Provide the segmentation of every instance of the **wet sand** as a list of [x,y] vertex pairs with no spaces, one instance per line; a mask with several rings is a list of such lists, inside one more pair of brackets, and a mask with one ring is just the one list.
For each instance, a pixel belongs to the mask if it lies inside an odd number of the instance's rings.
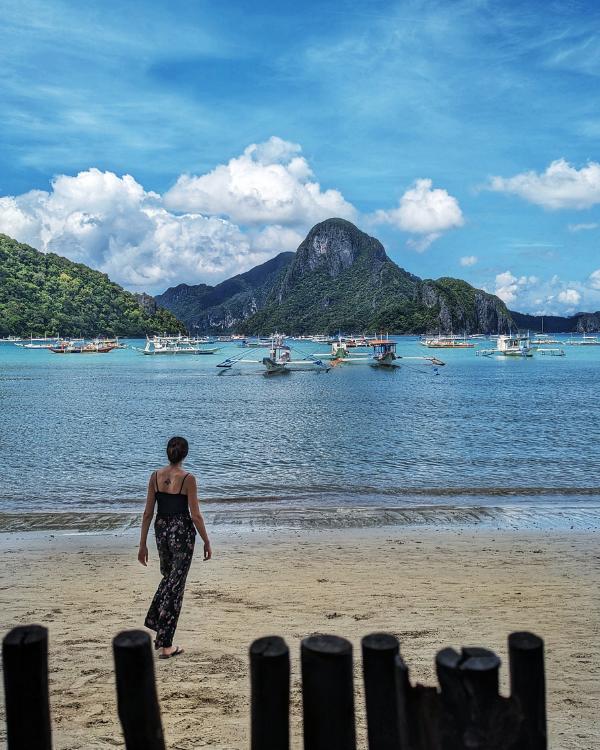
[[[176,641],[188,650],[184,656],[155,664],[167,744],[170,750],[208,747],[224,749],[248,748],[248,690],[247,648],[254,638],[267,634],[283,635],[292,649],[293,747],[300,748],[299,639],[314,632],[331,632],[350,638],[359,653],[361,635],[380,630],[397,633],[413,679],[434,685],[434,653],[444,646],[482,645],[495,649],[506,663],[506,636],[513,630],[530,629],[545,638],[551,748],[587,750],[600,746],[600,557],[599,533],[558,533],[464,530],[448,531],[399,527],[321,531],[291,531],[217,527],[213,533],[214,561],[203,563],[199,554],[191,569]],[[123,747],[116,713],[111,638],[122,628],[140,627],[160,575],[152,540],[148,570],[136,563],[137,536],[130,532],[87,535],[55,532],[0,535],[3,565],[0,571],[1,633],[14,625],[36,622],[49,626],[51,696],[55,749]],[[356,660],[359,747],[364,747],[365,734],[359,664]],[[502,687],[506,691],[507,673],[502,666]]]

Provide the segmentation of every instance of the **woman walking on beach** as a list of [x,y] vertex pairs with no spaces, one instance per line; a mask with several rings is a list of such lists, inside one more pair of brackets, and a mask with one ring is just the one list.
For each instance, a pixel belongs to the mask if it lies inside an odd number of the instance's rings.
[[154,527],[162,577],[145,620],[145,626],[156,632],[155,648],[162,650],[158,658],[165,659],[184,653],[182,648],[173,646],[173,639],[181,608],[187,574],[191,564],[197,530],[204,542],[204,561],[211,560],[211,546],[199,507],[195,477],[184,470],[182,464],[188,453],[188,443],[183,437],[172,437],[167,446],[168,466],[153,472],[148,483],[147,499],[142,521],[138,560],[146,567],[148,559],[147,537],[156,504],[157,513]]

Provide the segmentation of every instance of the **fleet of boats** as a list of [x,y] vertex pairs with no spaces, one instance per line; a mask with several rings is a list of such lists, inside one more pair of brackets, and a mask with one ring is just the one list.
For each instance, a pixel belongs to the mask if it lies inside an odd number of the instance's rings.
[[[90,340],[49,336],[22,338],[10,336],[0,340],[28,350],[46,350],[54,354],[104,354],[119,349],[131,349],[150,356],[213,355],[220,351],[224,344],[235,345],[245,350],[216,364],[220,371],[228,371],[239,365],[258,364],[269,375],[298,371],[326,371],[341,365],[369,365],[373,367],[394,368],[410,360],[435,367],[443,366],[445,362],[434,356],[408,356],[398,353],[398,341],[382,335],[353,334],[334,337],[322,335],[292,337],[277,333],[268,337],[247,337],[237,334],[215,337],[165,334],[148,336],[144,348],[123,344],[118,338],[100,337]],[[480,334],[466,335],[442,334],[422,336],[418,343],[429,349],[475,349],[477,355],[487,357],[531,358],[535,355],[565,357],[563,346],[600,346],[600,335],[584,333],[578,336],[557,338],[542,332],[533,335],[522,333],[501,334],[495,337]],[[324,344],[330,347],[328,352],[307,352],[305,347],[299,349],[294,346],[295,341],[304,344]],[[266,350],[264,356],[249,358],[246,353],[247,349]],[[480,346],[491,340],[494,346]]]

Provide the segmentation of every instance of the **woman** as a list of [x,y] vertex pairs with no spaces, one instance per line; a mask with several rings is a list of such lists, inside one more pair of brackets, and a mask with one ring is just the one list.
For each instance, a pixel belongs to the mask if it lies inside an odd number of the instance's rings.
[[158,505],[155,527],[155,533],[162,578],[145,620],[145,626],[156,631],[155,648],[160,650],[159,658],[164,659],[176,656],[184,652],[183,648],[173,646],[173,639],[182,603],[186,579],[193,555],[196,529],[204,542],[204,561],[211,560],[211,546],[199,507],[195,477],[184,470],[182,464],[188,453],[188,441],[181,437],[172,437],[167,446],[168,466],[153,472],[148,483],[147,499],[142,522],[138,559],[142,565],[147,566],[148,557],[147,540],[148,530],[154,514],[154,507]]

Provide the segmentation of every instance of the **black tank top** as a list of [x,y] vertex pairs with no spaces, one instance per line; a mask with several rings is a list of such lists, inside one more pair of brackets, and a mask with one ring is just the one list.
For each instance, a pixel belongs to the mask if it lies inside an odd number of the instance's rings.
[[170,516],[184,514],[189,516],[188,498],[186,494],[182,494],[183,486],[189,473],[185,475],[182,481],[179,493],[173,493],[161,492],[158,487],[157,472],[155,472],[155,495],[158,507],[157,512],[157,516]]

